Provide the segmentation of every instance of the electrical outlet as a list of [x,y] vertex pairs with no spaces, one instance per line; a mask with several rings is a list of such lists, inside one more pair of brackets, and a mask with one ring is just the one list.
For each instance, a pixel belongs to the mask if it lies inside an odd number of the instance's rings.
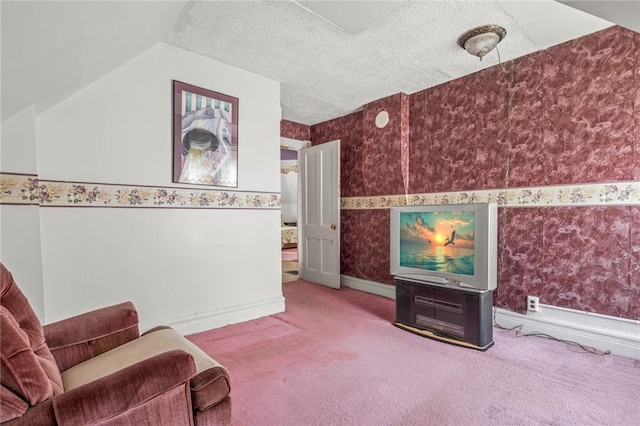
[[537,312],[539,311],[539,298],[535,296],[527,296],[527,309],[528,311]]

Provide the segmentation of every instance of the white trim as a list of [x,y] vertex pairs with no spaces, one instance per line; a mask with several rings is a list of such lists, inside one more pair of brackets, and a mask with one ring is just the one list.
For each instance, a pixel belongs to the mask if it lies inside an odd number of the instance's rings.
[[[640,321],[609,316],[542,304],[539,304],[539,311],[524,315],[501,308],[496,308],[495,322],[506,328],[522,326],[521,333],[537,332],[547,334],[556,338],[571,341],[603,351],[609,350],[613,354],[640,359]],[[395,299],[395,286],[357,278],[341,274],[341,285],[347,287],[393,299]]]
[[362,279],[345,275],[341,275],[341,286],[347,287],[369,293],[389,298],[395,300],[395,286]]
[[[279,313],[284,312],[285,308],[285,297],[277,297],[245,304],[221,308],[214,311],[202,313],[171,319],[161,324],[174,328],[183,335],[197,333],[229,325]],[[159,324],[152,325],[140,324],[140,331],[149,330]]]
[[524,315],[500,308],[496,308],[495,322],[506,329],[522,325],[521,333],[527,333],[535,332],[544,333],[559,339],[567,340],[604,351],[609,350],[613,354],[640,359],[640,321],[626,319],[547,305],[539,304],[539,312],[529,312]]
[[280,140],[280,146],[282,149],[286,149],[290,150],[299,151],[312,145],[311,144],[310,141],[304,141],[292,139],[291,138],[281,137]]

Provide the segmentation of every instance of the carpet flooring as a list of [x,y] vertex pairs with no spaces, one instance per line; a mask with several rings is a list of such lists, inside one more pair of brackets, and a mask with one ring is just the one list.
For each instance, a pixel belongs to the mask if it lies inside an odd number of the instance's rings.
[[233,425],[623,425],[640,425],[640,361],[613,355],[600,356],[578,351],[562,343],[534,337],[516,337],[513,332],[493,328],[495,345],[485,352],[454,346],[415,335],[392,325],[395,315],[394,301],[347,288],[334,290],[300,281],[283,284],[287,312],[188,336],[192,341],[229,369],[232,386]]
[[282,249],[282,260],[286,262],[297,262],[298,260],[298,249],[296,248],[285,248],[287,249]]

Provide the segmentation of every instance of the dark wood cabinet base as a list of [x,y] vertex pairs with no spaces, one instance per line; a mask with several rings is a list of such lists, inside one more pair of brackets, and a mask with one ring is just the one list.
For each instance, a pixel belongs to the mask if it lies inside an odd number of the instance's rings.
[[404,279],[396,276],[396,321],[394,325],[413,333],[445,342],[484,351],[493,345],[493,334],[492,309],[493,295],[492,291],[481,291],[450,287]]

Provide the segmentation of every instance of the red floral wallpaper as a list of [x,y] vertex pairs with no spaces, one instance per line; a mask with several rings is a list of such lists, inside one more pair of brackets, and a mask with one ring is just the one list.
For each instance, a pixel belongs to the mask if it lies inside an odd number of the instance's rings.
[[[631,231],[638,208],[627,206],[592,206],[588,207],[564,207],[507,209],[506,226],[501,226],[500,253],[500,274],[496,300],[498,306],[514,309],[525,310],[519,302],[525,300],[528,294],[539,295],[541,303],[621,317],[638,318],[639,274],[639,252],[633,253],[633,245],[637,247],[640,242],[638,229]],[[504,209],[500,209],[500,221],[503,217]],[[501,249],[504,240],[506,249]]]
[[[640,206],[631,206],[630,221],[631,225],[630,236],[630,246],[631,250],[630,263],[630,284],[636,286],[636,292],[640,282],[640,226],[637,225],[640,223]],[[636,295],[635,302],[637,304],[639,299]],[[638,319],[636,314],[636,319]]]
[[[422,193],[640,180],[640,35],[617,26],[576,40],[410,95],[396,95],[363,106],[364,111],[310,127],[312,144],[342,139],[342,197],[403,194],[408,184],[408,193]],[[524,313],[526,295],[539,295],[541,303],[632,319],[640,319],[640,206],[509,207],[500,209],[499,242],[499,282],[495,297],[495,305]],[[387,209],[342,210],[342,274],[379,282],[393,283],[389,273],[389,214]],[[376,129],[373,118],[382,107],[390,113],[390,122],[386,129]]]
[[410,160],[410,97],[404,94],[401,94],[401,109],[400,118],[401,122],[400,129],[402,166],[403,186],[405,194],[409,193]]
[[498,66],[415,94],[411,96],[410,127],[410,192],[417,193],[485,189],[503,187],[505,179],[504,156],[506,151],[504,138],[507,121],[507,75]]
[[634,51],[636,52],[635,67],[635,100],[634,104],[635,126],[635,133],[634,137],[635,145],[635,152],[633,172],[633,180],[640,181],[640,158],[639,160],[640,152],[640,91],[639,87],[640,81],[640,35],[636,34],[635,37],[635,42]]
[[341,197],[347,197],[357,196],[364,194],[364,180],[362,167],[364,150],[363,143],[363,121],[362,112],[357,112],[352,114],[312,126],[311,129],[311,140],[313,145],[340,139],[341,157]]
[[545,210],[545,227],[544,234],[545,260],[543,265],[544,281],[543,299],[553,300],[555,305],[596,312],[604,311],[611,315],[622,316],[638,308],[637,287],[629,283],[630,269],[630,253],[629,249],[630,227],[630,207],[584,207],[582,208],[551,208]]
[[286,120],[281,120],[280,125],[280,133],[282,137],[286,137],[292,139],[304,141],[308,141],[311,139],[310,134],[310,127],[305,125]]
[[390,257],[389,248],[390,244],[389,225],[390,218],[388,209],[374,209],[370,210],[341,210],[341,274],[382,283],[393,284],[393,278],[390,274]]
[[[364,106],[363,111],[363,152],[362,171],[364,179],[364,195],[372,196],[404,193],[404,188],[402,146],[403,97],[408,95],[398,94],[393,96],[378,100]],[[380,111],[387,111],[389,115],[389,122],[384,128],[378,128],[375,124],[375,118]]]
[[[554,49],[534,55],[532,67],[540,67],[541,79],[537,90],[541,92],[542,116],[532,116],[528,110],[520,109],[521,117],[539,126],[542,132],[543,172],[546,184],[570,184],[568,183],[632,180],[633,173],[635,133],[634,104],[638,83],[635,79],[638,34],[618,27],[613,29],[578,39]],[[523,170],[525,164],[516,164],[516,170]]]

